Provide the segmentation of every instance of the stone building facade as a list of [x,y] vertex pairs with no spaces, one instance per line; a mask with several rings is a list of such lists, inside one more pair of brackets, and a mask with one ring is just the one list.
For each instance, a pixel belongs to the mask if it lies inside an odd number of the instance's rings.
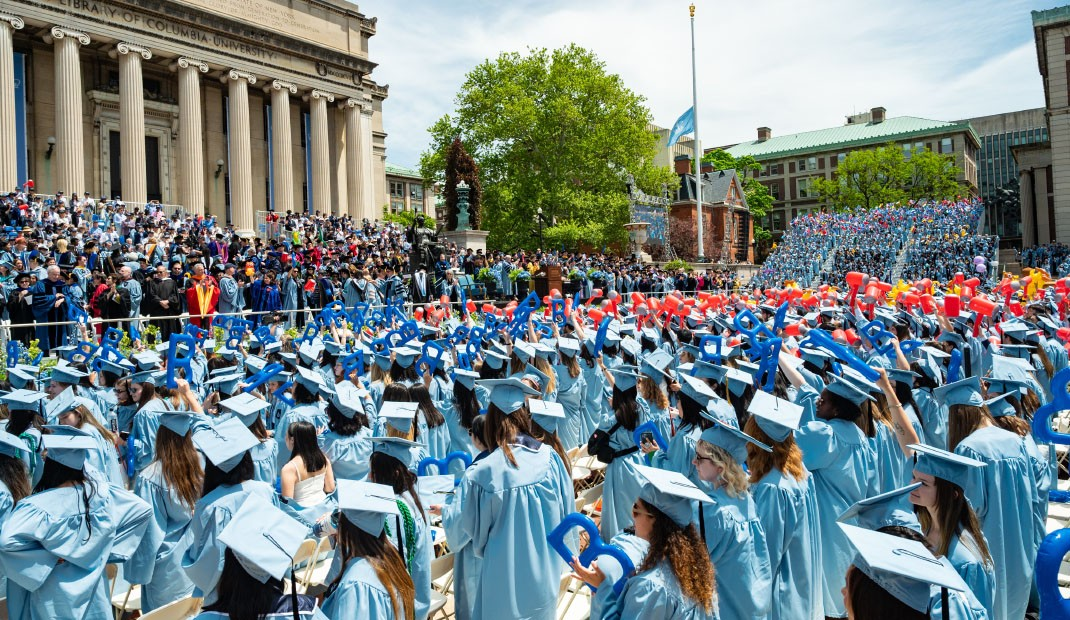
[[253,234],[255,210],[307,211],[376,219],[387,202],[382,104],[389,90],[373,81],[368,40],[376,33],[376,20],[361,14],[355,4],[335,0],[34,0],[6,3],[0,16],[0,188],[13,188],[32,177],[39,193],[88,192],[94,196],[121,197],[128,205],[157,200],[195,214],[206,213],[233,224],[241,235]]

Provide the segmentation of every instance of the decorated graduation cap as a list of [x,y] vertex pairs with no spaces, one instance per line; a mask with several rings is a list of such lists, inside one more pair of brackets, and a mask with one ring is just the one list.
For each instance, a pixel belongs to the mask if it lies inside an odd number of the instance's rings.
[[408,433],[411,429],[413,421],[419,406],[418,403],[412,402],[390,401],[384,401],[381,406],[378,415],[398,431]]
[[636,372],[637,368],[633,366],[622,365],[621,367],[609,369],[614,378],[614,388],[621,391],[626,391],[635,388],[640,375]]
[[534,398],[528,401],[529,409],[533,420],[541,427],[547,431],[553,433],[558,432],[558,428],[566,419],[564,408],[560,403]]
[[219,541],[231,550],[245,571],[259,582],[266,583],[271,579],[282,580],[292,566],[294,555],[308,534],[308,528],[260,496],[249,494],[218,537]]
[[936,559],[923,543],[842,523],[837,523],[858,553],[854,560],[854,565],[887,592],[906,605],[922,614],[928,611],[933,586],[964,592],[967,586],[948,561]]
[[419,443],[402,438],[392,437],[375,437],[371,439],[373,452],[378,452],[386,454],[400,461],[409,471],[416,473],[422,456],[422,447]]
[[72,387],[68,387],[52,398],[45,403],[45,418],[50,421],[55,420],[77,406],[78,404],[75,399],[74,391]]
[[242,459],[246,452],[260,443],[259,439],[253,434],[239,418],[233,417],[214,425],[209,425],[196,431],[193,436],[194,443],[210,462],[223,471],[228,472],[234,469]]
[[32,411],[40,411],[41,405],[40,401],[47,398],[48,394],[42,391],[18,389],[7,394],[0,396],[0,401],[8,406],[9,411],[17,411],[21,410]]
[[481,385],[490,390],[489,401],[504,413],[510,414],[520,409],[525,405],[526,396],[541,396],[538,391],[525,384],[517,376],[504,379],[484,380],[478,381],[476,385]]
[[701,407],[705,408],[709,402],[717,398],[715,392],[702,380],[685,374],[681,374],[681,393],[697,403]]
[[96,440],[87,434],[75,433],[63,433],[55,432],[41,436],[47,458],[67,467],[77,470],[82,470],[89,451],[97,447]]
[[886,526],[903,526],[921,532],[921,527],[907,496],[914,490],[920,487],[922,483],[918,482],[885,493],[861,500],[850,507],[838,517],[837,521],[845,523],[855,520],[858,526],[868,529],[876,530]]
[[723,449],[729,453],[739,464],[746,463],[747,455],[746,445],[750,443],[767,452],[771,452],[772,448],[747,434],[738,428],[735,420],[725,420],[715,419],[713,425],[702,432],[700,439]]
[[755,416],[756,422],[763,432],[773,440],[779,442],[785,441],[793,432],[799,428],[803,411],[803,407],[760,390],[755,392],[754,397],[748,407],[748,412]]
[[247,426],[253,424],[259,416],[260,412],[270,407],[270,403],[258,397],[244,392],[237,395],[219,402],[219,406],[231,412],[243,422]]
[[940,386],[934,389],[933,393],[936,398],[948,406],[961,405],[982,406],[984,402],[981,392],[980,379],[974,376],[956,382]]
[[853,380],[849,380],[844,377],[834,376],[832,382],[829,383],[826,390],[849,401],[859,407],[868,400],[872,401],[876,400],[866,392],[868,392],[855,384]]
[[667,381],[671,379],[668,370],[673,362],[673,357],[665,351],[659,349],[652,352],[645,356],[640,365],[640,373],[646,376],[652,380],[659,383]]
[[355,417],[358,412],[362,412],[361,401],[361,389],[349,381],[343,381],[336,384],[335,389],[335,393],[330,397],[333,404],[344,417],[351,419]]
[[578,339],[567,337],[558,338],[557,347],[561,354],[567,357],[575,357],[580,351],[580,342]]
[[687,527],[692,521],[695,501],[713,503],[712,499],[687,478],[678,472],[659,469],[636,464],[635,469],[646,480],[640,489],[639,498],[666,514],[681,528]]
[[338,507],[350,523],[372,536],[378,537],[383,531],[386,518],[400,514],[395,494],[391,486],[367,482],[339,479],[337,483]]
[[139,371],[156,370],[162,362],[162,359],[159,354],[154,351],[147,350],[136,353],[132,357],[137,366]]
[[453,377],[455,382],[460,383],[470,390],[474,390],[475,383],[480,377],[479,373],[474,371],[459,368],[455,368],[453,372]]
[[930,446],[922,444],[913,444],[907,447],[914,450],[916,454],[915,471],[951,482],[963,487],[973,471],[986,466],[984,462]]

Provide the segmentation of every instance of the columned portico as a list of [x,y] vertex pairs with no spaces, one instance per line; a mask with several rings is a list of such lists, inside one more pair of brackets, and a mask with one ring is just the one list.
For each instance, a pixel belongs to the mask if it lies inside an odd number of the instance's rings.
[[381,214],[376,213],[374,185],[372,181],[374,172],[372,137],[372,118],[374,110],[370,95],[364,95],[360,114],[358,145],[359,143],[360,160],[359,164],[361,181],[360,189],[361,193],[360,205],[361,217],[373,221],[379,218]]
[[[14,91],[15,81],[13,59],[13,31],[24,29],[24,22],[21,18],[0,12],[0,136],[11,137],[15,136],[15,95]],[[17,175],[17,157],[15,139],[1,139],[0,144],[0,191],[9,191],[15,187],[18,182]]]
[[297,85],[279,80],[273,80],[269,87],[265,87],[265,91],[271,94],[272,144],[273,159],[272,163],[274,208],[276,212],[285,213],[294,209],[293,172],[292,149],[289,96],[298,92]]
[[122,174],[124,199],[139,203],[147,201],[143,79],[141,60],[151,60],[152,52],[143,47],[128,43],[120,43],[115,47],[119,60],[121,170]]
[[179,77],[179,141],[180,185],[179,196],[182,204],[194,215],[205,215],[205,199],[203,121],[200,76],[210,70],[206,62],[180,56],[175,64]]
[[56,25],[50,31],[49,39],[54,45],[55,101],[55,136],[57,145],[56,162],[56,190],[65,191],[70,195],[85,189],[85,152],[82,128],[83,92],[80,62],[80,47],[89,45],[91,40],[88,34]]
[[311,141],[312,189],[313,211],[326,215],[331,215],[331,179],[329,161],[329,152],[327,120],[327,103],[333,103],[334,95],[313,89],[307,97],[310,103]]
[[248,86],[256,83],[256,76],[233,68],[223,76],[222,80],[228,84],[228,121],[229,143],[231,220],[236,232],[241,236],[251,237],[254,233],[252,186],[252,170]]

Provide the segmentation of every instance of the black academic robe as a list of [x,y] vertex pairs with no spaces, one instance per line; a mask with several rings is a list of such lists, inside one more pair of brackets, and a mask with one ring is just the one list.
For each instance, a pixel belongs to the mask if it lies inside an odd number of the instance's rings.
[[[65,297],[63,303],[56,307],[57,294],[66,294],[66,284],[62,279],[54,282],[46,278],[37,282],[30,290],[34,318],[39,323],[64,321],[68,320],[67,313],[68,307]],[[67,326],[63,325],[40,325],[35,328],[35,334],[38,341],[38,348],[47,354],[51,348],[66,345]]]

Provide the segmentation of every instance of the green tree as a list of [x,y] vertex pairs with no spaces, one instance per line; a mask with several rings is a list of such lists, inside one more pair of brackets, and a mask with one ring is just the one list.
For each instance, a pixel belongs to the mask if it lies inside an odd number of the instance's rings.
[[747,173],[760,170],[762,166],[753,157],[748,155],[736,158],[722,149],[713,149],[703,155],[702,162],[711,164],[714,170],[735,170],[742,183],[742,188],[751,214],[755,219],[764,217],[773,204],[773,198],[767,187]]
[[886,203],[912,199],[941,199],[953,197],[962,190],[956,178],[962,171],[956,167],[952,156],[933,153],[928,149],[912,149],[907,159],[901,146],[891,143],[875,149],[853,151],[840,161],[832,179],[817,178],[814,183],[814,190],[834,208],[840,210],[858,207],[869,209]]
[[483,193],[482,228],[490,232],[489,244],[501,248],[532,247],[538,236],[538,209],[542,209],[544,230],[570,222],[591,235],[583,240],[599,246],[626,241],[627,233],[623,226],[630,218],[625,183],[628,172],[634,175],[640,188],[649,193],[660,193],[662,184],[677,182],[669,168],[657,169],[652,165],[658,138],[647,128],[652,119],[642,97],[625,87],[619,76],[607,73],[604,64],[591,51],[572,45],[558,50],[529,50],[527,54],[505,53],[470,70],[455,99],[456,111],[441,118],[429,129],[433,143],[421,157],[421,172],[428,183],[444,180],[445,151],[457,136],[479,166]]

